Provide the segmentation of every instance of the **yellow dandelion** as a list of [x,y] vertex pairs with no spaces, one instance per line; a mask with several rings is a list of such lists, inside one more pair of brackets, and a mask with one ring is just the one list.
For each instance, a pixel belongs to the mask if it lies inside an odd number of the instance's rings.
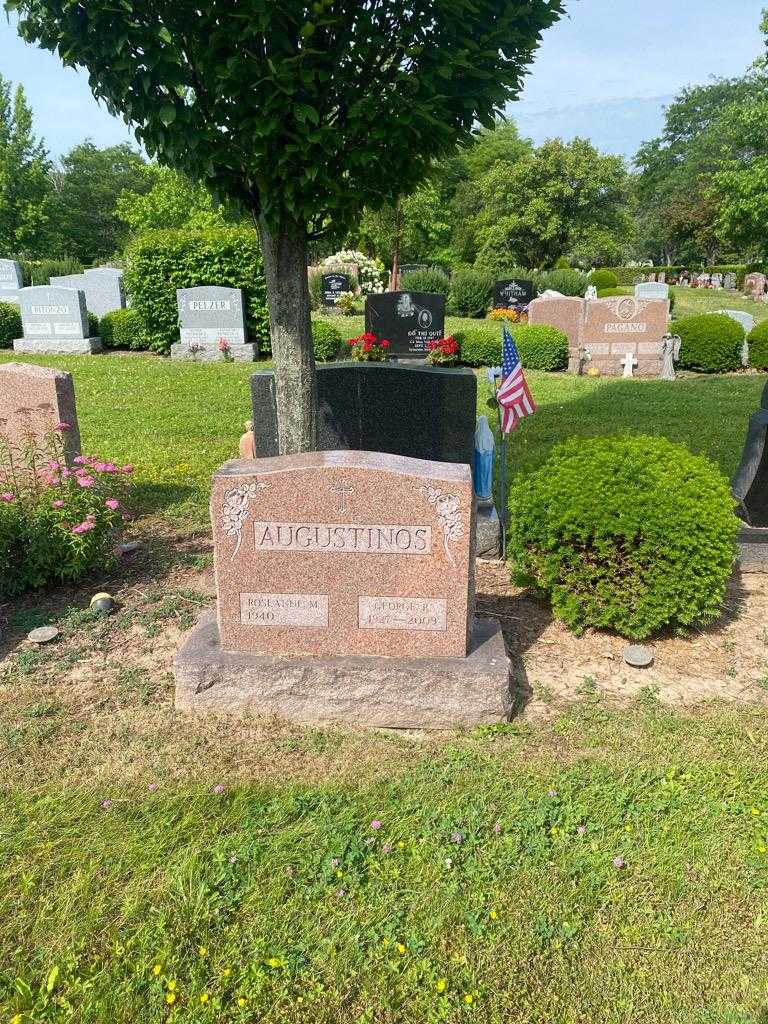
[[162,965],[160,964],[155,964],[152,969],[152,973],[156,976],[160,975],[162,971]]
[[226,978],[227,976],[228,978],[231,974],[231,969],[229,968],[225,968],[222,973],[222,976]]
[[761,853],[766,853],[766,846],[764,845],[760,845],[757,850]]
[[279,968],[282,966],[282,962],[279,958],[275,957],[270,957],[267,961],[268,966],[272,968]]
[[166,1003],[170,1005],[174,1004],[177,998],[176,994],[173,992],[169,992],[166,996]]
[[204,957],[208,956],[209,952],[208,948],[202,945],[199,949],[199,956]]
[[202,992],[198,1000],[203,1004],[209,1003],[210,996],[208,992]]
[[399,841],[398,844],[397,843],[399,849],[404,849],[406,845],[404,841]]
[[406,951],[406,947],[405,945],[401,943],[397,943],[396,946],[397,951],[400,955],[404,955]]
[[489,917],[494,921],[498,919],[498,912],[494,909],[492,909],[489,914]]
[[470,1005],[474,1002],[474,998],[473,995],[468,993],[464,996],[464,1000],[465,1004]]
[[385,937],[385,938],[382,939],[382,944],[384,947],[388,947],[390,943],[389,939]]
[[297,1003],[301,1005],[304,1001],[304,997],[303,996],[299,996],[297,999]]
[[340,869],[336,871],[336,877],[339,878],[343,877],[343,873]]
[[760,815],[760,812],[761,813],[759,809],[755,807],[751,807],[751,814],[755,816]]
[[168,990],[172,992],[176,990],[177,986],[177,982],[174,980],[172,980],[167,983],[167,986]]
[[16,1014],[11,1020],[11,1024],[22,1024],[22,1018],[21,1014]]
[[447,984],[447,979],[443,978],[439,978],[436,984],[436,990],[440,993],[446,992]]
[[240,1008],[245,1007],[245,1006],[247,1002],[246,998],[242,996],[238,998],[237,1003]]

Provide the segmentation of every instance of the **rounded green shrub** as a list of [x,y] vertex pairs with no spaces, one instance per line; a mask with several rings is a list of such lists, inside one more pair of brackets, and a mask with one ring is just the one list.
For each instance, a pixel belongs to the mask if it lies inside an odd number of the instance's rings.
[[572,265],[567,257],[562,256],[558,259],[554,265],[554,270],[568,270],[572,269]]
[[326,362],[334,360],[338,355],[344,340],[342,333],[336,325],[325,320],[313,319],[312,324],[312,330],[314,353],[317,362]]
[[599,292],[603,290],[617,288],[619,283],[618,277],[613,271],[606,269],[596,269],[590,273],[587,280],[588,284],[596,287]]
[[466,269],[455,272],[450,281],[450,289],[448,301],[449,310],[454,315],[465,317],[483,317],[488,310],[491,300],[495,276],[491,272],[478,269]]
[[475,367],[500,365],[502,356],[502,325],[491,321],[479,321],[478,323],[461,327],[454,335],[460,346],[460,358],[462,364]]
[[0,302],[0,348],[7,348],[12,347],[13,341],[22,337],[22,322],[19,307],[12,303],[8,303]]
[[768,370],[768,320],[755,325],[748,337],[749,347],[749,365],[760,370]]
[[550,596],[555,614],[577,633],[589,627],[612,630],[629,639],[643,640],[668,627],[680,630],[713,622],[720,612],[735,557],[738,524],[728,482],[711,462],[664,438],[643,436],[613,436],[588,439],[573,439],[555,448],[544,466],[514,487],[510,499],[510,565],[514,575]]
[[555,269],[542,275],[540,282],[540,290],[554,290],[566,296],[578,297],[584,295],[587,287],[587,278],[585,274],[575,270],[566,269],[560,270]]
[[448,295],[450,288],[450,279],[444,272],[436,268],[414,271],[400,276],[400,290],[405,291]]
[[674,322],[673,331],[682,338],[681,354],[679,364],[681,368],[708,373],[726,372],[739,369],[741,365],[741,350],[744,338],[744,330],[740,324],[723,314],[703,314],[679,319]]
[[179,336],[176,289],[209,285],[242,288],[244,294],[248,341],[258,342],[262,354],[270,351],[269,321],[263,265],[258,237],[254,228],[240,226],[202,230],[167,230],[146,232],[135,239],[126,249],[126,287],[132,299],[132,306],[141,318],[148,349],[167,355]]
[[634,292],[633,288],[625,287],[611,287],[613,288],[599,289],[598,292],[598,298],[605,298],[621,296],[633,296]]
[[543,325],[520,324],[512,326],[511,330],[521,358],[524,368],[548,371],[559,371],[567,369],[569,353],[568,339],[565,333],[553,326]]
[[147,348],[147,341],[144,334],[142,321],[137,312],[132,308],[113,310],[103,315],[99,324],[100,336],[105,347],[140,350]]

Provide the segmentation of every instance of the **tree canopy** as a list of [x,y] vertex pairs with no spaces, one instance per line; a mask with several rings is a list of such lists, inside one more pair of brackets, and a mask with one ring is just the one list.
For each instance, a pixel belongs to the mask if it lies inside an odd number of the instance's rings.
[[51,165],[43,145],[34,137],[31,112],[23,88],[19,85],[14,92],[10,83],[0,75],[0,252],[15,253],[23,250],[41,256],[46,244],[45,231],[49,218],[49,200],[51,185],[48,175]]

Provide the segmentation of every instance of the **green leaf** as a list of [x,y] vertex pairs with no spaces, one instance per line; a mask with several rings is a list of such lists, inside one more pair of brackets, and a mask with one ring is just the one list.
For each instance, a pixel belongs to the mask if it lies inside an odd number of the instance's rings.
[[160,110],[160,120],[166,127],[171,125],[176,119],[176,109],[173,104],[167,103],[162,106]]

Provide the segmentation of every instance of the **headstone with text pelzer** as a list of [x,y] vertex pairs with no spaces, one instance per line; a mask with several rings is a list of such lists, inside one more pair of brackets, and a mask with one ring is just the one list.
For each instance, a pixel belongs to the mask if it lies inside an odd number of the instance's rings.
[[382,294],[366,296],[365,305],[365,327],[367,331],[390,341],[391,356],[409,358],[426,358],[429,342],[439,340],[445,336],[445,295],[430,293],[404,292],[389,292]]
[[586,311],[581,331],[580,344],[590,354],[590,366],[599,368],[602,374],[608,376],[622,376],[631,356],[638,361],[633,366],[633,376],[659,376],[662,364],[662,346],[669,322],[669,301],[662,299],[645,299],[626,296],[594,300],[586,304]]
[[19,293],[23,286],[23,279],[22,270],[20,264],[16,261],[8,259],[0,259],[0,302],[5,302],[19,304]]
[[225,464],[214,477],[212,502],[218,615],[203,617],[176,657],[176,704],[182,710],[253,710],[302,722],[346,721],[378,727],[447,728],[501,720],[509,714],[509,664],[498,622],[475,619],[472,540],[474,500],[470,467],[365,452],[328,452],[289,456],[257,462],[237,460]]
[[534,298],[534,284],[531,280],[513,279],[495,281],[494,289],[493,306],[499,309],[511,309],[523,305],[528,305]]
[[323,305],[331,307],[338,305],[340,294],[351,291],[351,285],[349,276],[341,273],[327,273],[322,275],[321,285],[323,301]]
[[72,376],[68,373],[42,366],[12,362],[0,364],[0,436],[13,453],[32,448],[43,456],[50,454],[50,439],[57,426],[63,426],[60,434],[66,459],[70,463],[81,451],[74,387]]
[[22,289],[19,293],[23,332],[23,338],[14,341],[14,351],[32,354],[94,354],[102,351],[101,339],[90,336],[85,298],[82,290],[52,286],[36,286]]
[[236,361],[252,361],[256,358],[257,346],[246,342],[246,323],[242,289],[211,286],[177,290],[177,300],[180,325],[180,342],[172,345],[170,358],[180,360],[221,361],[230,358]]

